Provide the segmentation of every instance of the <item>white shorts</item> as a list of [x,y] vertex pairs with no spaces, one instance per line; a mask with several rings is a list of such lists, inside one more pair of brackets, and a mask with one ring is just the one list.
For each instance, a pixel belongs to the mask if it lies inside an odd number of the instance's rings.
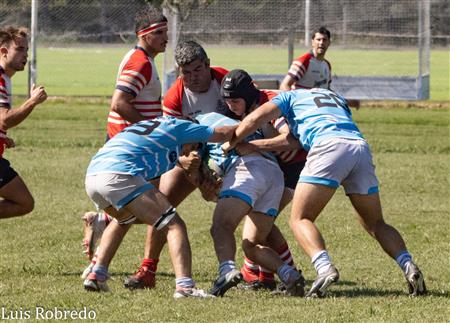
[[366,141],[360,139],[332,138],[313,146],[309,152],[305,166],[301,173],[299,182],[301,182],[325,185],[334,188],[338,188],[341,184],[344,188],[346,194],[372,194],[378,192],[378,181],[375,172],[375,168],[369,146]]
[[261,156],[243,156],[238,159],[230,171],[224,176],[222,188],[218,198],[234,197],[242,200],[251,206],[254,211],[263,213],[273,217],[277,216],[280,202],[284,188],[283,174],[278,165],[278,164]]
[[117,210],[119,210],[144,192],[154,188],[154,186],[146,181],[143,176],[135,176],[111,173],[107,173],[105,174],[101,174],[89,176],[86,176],[85,183],[86,192],[99,209],[104,209],[112,205]]

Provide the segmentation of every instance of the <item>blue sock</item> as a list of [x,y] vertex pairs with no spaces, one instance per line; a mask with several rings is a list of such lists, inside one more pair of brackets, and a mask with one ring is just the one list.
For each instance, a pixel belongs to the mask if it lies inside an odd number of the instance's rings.
[[328,252],[325,250],[323,250],[318,252],[312,257],[311,261],[313,264],[318,275],[322,274],[322,273],[327,271],[331,266],[331,261]]
[[282,282],[286,284],[288,284],[294,281],[300,277],[298,271],[294,268],[286,264],[281,265],[277,270],[277,274]]
[[404,272],[406,271],[406,267],[407,263],[412,261],[412,257],[410,253],[406,250],[399,252],[395,257],[395,259],[397,263]]
[[219,266],[219,275],[222,276],[235,269],[236,269],[235,262],[231,260],[230,260],[222,262]]
[[108,267],[101,265],[95,264],[92,270],[93,273],[95,273],[98,279],[98,280],[103,281],[107,280],[109,275],[108,274]]
[[195,285],[195,283],[192,278],[188,277],[182,277],[180,278],[176,278],[176,287],[185,288],[193,288]]

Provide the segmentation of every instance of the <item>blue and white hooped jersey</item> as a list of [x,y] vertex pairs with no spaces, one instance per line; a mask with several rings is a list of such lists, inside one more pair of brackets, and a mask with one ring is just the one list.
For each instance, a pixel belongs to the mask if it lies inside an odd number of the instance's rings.
[[[206,146],[206,151],[204,151],[205,154],[208,153],[210,159],[212,159],[217,167],[220,168],[222,174],[226,174],[231,168],[239,157],[240,157],[235,150],[230,151],[225,157],[221,148],[222,143],[210,143],[208,142]],[[218,126],[226,126],[237,125],[239,121],[215,112],[210,113],[202,114],[196,117],[200,124],[214,128]],[[244,141],[249,141],[263,138],[262,132],[257,132],[248,136]],[[267,158],[276,161],[276,158],[270,153],[266,153],[262,154]]]
[[271,100],[281,111],[287,120],[290,128],[293,135],[298,138],[306,151],[310,150],[312,146],[325,139],[332,138],[364,139],[362,135],[352,119],[351,112],[346,100],[338,94],[325,89],[314,88],[307,90],[300,89],[286,92],[282,92]]
[[141,121],[126,128],[108,141],[97,153],[92,159],[87,170],[87,175],[94,175],[102,173],[112,173],[134,175],[142,175],[146,180],[158,177],[175,166],[183,145],[189,143],[205,142],[214,134],[214,129],[207,126],[196,124],[189,121],[178,119],[171,117],[160,117],[152,120]]

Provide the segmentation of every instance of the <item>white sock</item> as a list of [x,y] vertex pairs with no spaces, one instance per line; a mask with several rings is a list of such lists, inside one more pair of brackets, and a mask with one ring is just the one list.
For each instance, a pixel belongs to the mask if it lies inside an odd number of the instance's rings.
[[323,250],[318,252],[312,257],[311,261],[313,264],[318,275],[320,275],[328,270],[331,266],[331,261],[328,252],[325,250]]

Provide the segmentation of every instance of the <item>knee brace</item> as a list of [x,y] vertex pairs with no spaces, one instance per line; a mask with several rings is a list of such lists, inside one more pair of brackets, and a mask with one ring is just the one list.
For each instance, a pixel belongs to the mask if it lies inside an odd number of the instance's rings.
[[176,214],[176,210],[175,208],[171,206],[166,212],[161,215],[159,219],[155,222],[154,227],[158,230],[160,230],[166,226],[172,219],[175,215]]

